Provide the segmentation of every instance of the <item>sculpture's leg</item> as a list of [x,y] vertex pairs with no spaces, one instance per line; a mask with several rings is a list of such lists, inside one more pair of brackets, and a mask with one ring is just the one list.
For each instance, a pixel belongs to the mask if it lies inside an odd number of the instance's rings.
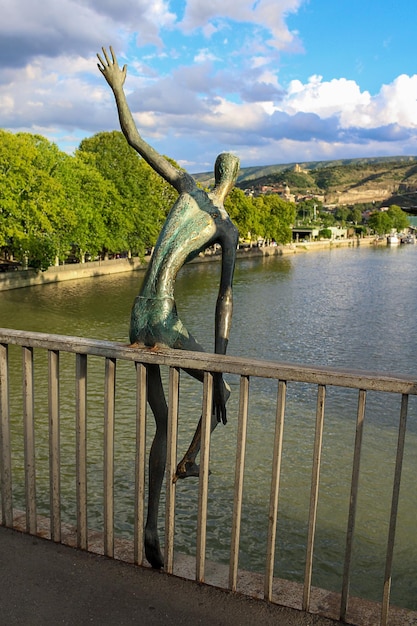
[[[196,457],[200,450],[201,442],[201,426],[202,420],[200,419],[190,445],[186,453],[177,466],[176,474],[174,478],[174,483],[180,478],[184,478],[192,476],[199,476],[199,467],[195,462]],[[211,432],[213,432],[219,422],[218,421],[216,416],[213,411],[211,418]],[[194,376],[201,381],[202,372],[195,372],[187,370],[188,373]],[[224,381],[225,389],[225,394],[226,402],[230,395],[230,388]]]
[[147,387],[148,391],[148,401],[155,418],[156,430],[149,457],[149,478],[148,511],[145,529],[145,552],[148,562],[156,569],[162,568],[164,563],[160,548],[158,533],[158,513],[161,489],[165,471],[167,442],[167,420],[168,410],[160,373],[159,365],[148,365],[147,369],[148,379]]

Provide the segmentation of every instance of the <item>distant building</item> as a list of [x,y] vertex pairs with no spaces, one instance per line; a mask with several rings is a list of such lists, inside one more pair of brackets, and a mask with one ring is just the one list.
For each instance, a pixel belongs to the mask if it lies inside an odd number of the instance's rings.
[[292,228],[293,241],[300,242],[307,241],[305,242],[312,241],[318,239],[319,235],[319,229],[311,227],[311,228],[306,227],[304,228],[302,227]]
[[284,199],[289,202],[295,202],[295,196],[291,192],[290,187],[286,184],[267,184],[265,185],[261,185],[257,187],[253,187],[245,190],[245,194],[249,196],[276,194]]

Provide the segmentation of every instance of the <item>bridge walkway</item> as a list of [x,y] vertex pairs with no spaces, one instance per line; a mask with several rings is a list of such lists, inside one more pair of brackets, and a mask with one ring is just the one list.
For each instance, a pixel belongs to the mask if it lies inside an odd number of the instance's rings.
[[40,626],[75,625],[126,626],[136,624],[146,626],[194,626],[200,624],[211,626],[250,626],[260,623],[264,626],[330,626],[341,623],[292,609],[282,607],[181,579],[143,567],[138,567],[5,528],[0,528],[0,607],[1,623],[10,626]]

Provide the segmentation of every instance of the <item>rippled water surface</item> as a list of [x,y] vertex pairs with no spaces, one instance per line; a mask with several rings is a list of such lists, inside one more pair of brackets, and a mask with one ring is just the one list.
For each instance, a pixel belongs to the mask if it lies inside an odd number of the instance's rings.
[[[234,315],[228,353],[246,357],[415,375],[417,348],[416,284],[417,245],[394,248],[348,248],[289,256],[238,260],[234,285]],[[128,342],[129,312],[143,275],[139,272],[2,292],[0,296],[0,326]],[[351,593],[379,600],[381,595],[401,397],[389,399],[369,393],[367,401]],[[357,401],[357,393],[329,388],[327,394],[313,584],[340,591],[348,509]],[[275,573],[280,576],[301,579],[304,569],[312,453],[314,436],[316,390],[306,385],[289,385],[286,417]],[[240,562],[243,568],[262,571],[265,549],[277,383],[252,380],[251,387]],[[416,567],[417,559],[417,500],[415,484],[417,453],[417,404],[413,396],[410,402],[393,578],[392,602],[417,609]],[[233,376],[228,425],[217,428],[212,440],[208,538],[208,555],[229,562],[238,388]],[[134,368],[121,362],[117,373],[115,490],[117,531],[128,536],[132,529],[135,428]],[[178,308],[185,325],[209,351],[214,347],[214,313],[220,266],[217,262],[184,267],[177,280]],[[102,501],[103,362],[91,358],[88,423],[89,525],[101,527],[100,510]],[[62,480],[65,517],[73,522],[74,464],[74,360],[69,355],[61,355]],[[45,368],[46,356],[36,354],[36,435],[39,493],[45,492],[40,508],[48,509],[48,441]],[[177,485],[176,549],[194,554],[197,495],[195,480]],[[201,391],[199,384],[184,376],[180,402],[179,455],[186,447],[200,413]],[[22,452],[17,447],[13,457],[15,499],[23,498]],[[20,355],[11,350],[11,388],[17,392],[21,384]],[[11,401],[15,437],[21,436],[21,402],[17,396]],[[152,437],[152,420],[149,420],[148,439]]]

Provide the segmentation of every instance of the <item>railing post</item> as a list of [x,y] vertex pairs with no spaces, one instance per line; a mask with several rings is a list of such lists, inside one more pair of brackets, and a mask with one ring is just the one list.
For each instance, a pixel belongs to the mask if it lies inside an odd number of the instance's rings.
[[241,522],[241,516],[243,496],[243,488],[245,459],[247,428],[249,393],[249,376],[240,376],[240,383],[239,409],[238,420],[237,445],[235,467],[235,478],[234,501],[231,542],[231,555],[229,569],[229,587],[232,591],[236,591],[237,587],[238,564]]
[[175,515],[175,484],[173,480],[176,472],[178,412],[179,404],[179,390],[180,372],[179,368],[170,367],[169,372],[168,417],[167,440],[166,488],[165,525],[165,553],[164,566],[167,573],[173,573],[174,537]]
[[145,365],[135,362],[136,372],[136,447],[135,470],[135,505],[134,528],[134,563],[140,565],[143,563],[144,521],[145,476],[146,436],[146,414],[147,392],[147,373]]
[[404,451],[408,404],[408,395],[403,394],[402,397],[398,437],[397,450],[392,499],[387,549],[385,570],[381,619],[381,626],[386,626],[388,619],[389,606],[391,583],[393,556],[396,528],[400,487],[402,470],[402,466]]
[[317,511],[319,490],[320,468],[324,419],[325,393],[326,389],[324,385],[319,385],[318,389],[316,415],[316,422],[313,461],[311,486],[308,533],[307,549],[302,607],[304,611],[309,612],[313,563],[314,543],[316,526]]
[[48,350],[49,376],[49,445],[50,457],[49,461],[50,473],[50,525],[51,539],[56,542],[61,542],[61,519],[60,500],[61,496],[60,479],[60,435],[59,412],[59,351]]
[[77,547],[81,549],[87,550],[88,546],[87,515],[87,355],[77,354],[76,357],[76,489],[77,511]]
[[350,499],[347,530],[346,544],[344,566],[342,588],[341,598],[340,619],[345,622],[348,602],[350,578],[350,573],[354,531],[356,516],[357,501],[359,481],[359,477],[363,431],[365,413],[366,395],[366,390],[359,390],[357,416],[355,442],[352,472]]
[[104,416],[104,552],[105,556],[114,557],[114,428],[115,406],[116,363],[116,359],[106,358],[105,363],[105,381]]
[[272,467],[272,473],[270,495],[269,517],[267,547],[267,556],[264,586],[264,598],[271,601],[272,597],[274,566],[275,547],[278,509],[280,478],[282,455],[283,434],[286,396],[286,381],[279,381],[278,386],[278,392],[275,431]]
[[33,535],[37,534],[36,491],[35,441],[34,422],[34,385],[33,362],[33,348],[22,347],[23,374],[23,416],[24,438],[25,478],[26,512],[26,531]]
[[203,404],[201,430],[200,472],[199,479],[198,516],[196,556],[196,580],[199,582],[204,582],[205,570],[205,563],[207,512],[209,469],[209,455],[213,389],[213,375],[209,372],[204,372],[203,397]]
[[8,527],[13,527],[12,478],[11,461],[9,407],[9,391],[8,368],[8,348],[7,344],[0,344],[0,458],[1,488],[2,516],[2,524]]

